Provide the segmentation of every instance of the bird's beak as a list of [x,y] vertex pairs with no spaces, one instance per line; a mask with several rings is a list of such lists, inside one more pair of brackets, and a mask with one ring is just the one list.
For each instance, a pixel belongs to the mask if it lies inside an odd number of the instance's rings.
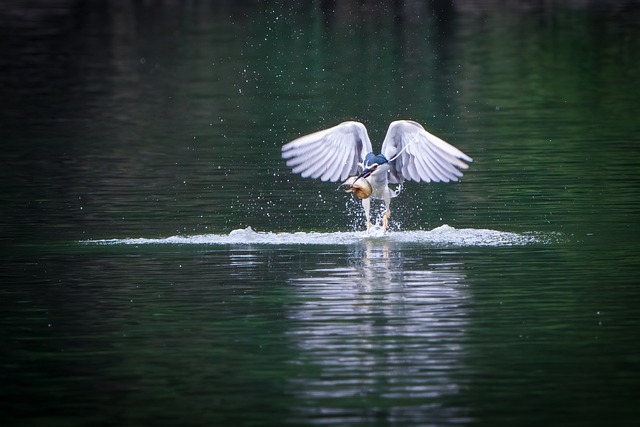
[[377,168],[378,166],[378,164],[373,164],[371,167],[367,168],[364,169],[362,173],[357,177],[359,178],[365,178],[372,174]]
[[354,176],[350,177],[346,180],[339,185],[343,187],[348,187],[344,190],[347,192],[352,192],[353,190],[353,185],[355,182],[355,181],[359,179],[359,176]]

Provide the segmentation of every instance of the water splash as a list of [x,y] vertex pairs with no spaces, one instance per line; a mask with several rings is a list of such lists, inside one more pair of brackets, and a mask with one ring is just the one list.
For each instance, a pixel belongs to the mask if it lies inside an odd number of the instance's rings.
[[557,242],[557,236],[538,233],[517,233],[492,230],[467,228],[457,229],[447,225],[443,225],[432,230],[400,231],[389,231],[385,233],[380,226],[374,226],[368,235],[363,231],[349,232],[257,232],[250,227],[234,230],[227,234],[210,234],[186,236],[174,236],[163,238],[133,238],[90,240],[81,241],[86,244],[109,245],[137,245],[158,244],[181,245],[244,245],[249,244],[272,245],[347,245],[357,243],[369,239],[379,239],[402,243],[415,243],[439,246],[452,246],[456,247],[475,246],[500,246],[523,245],[541,243],[545,244]]

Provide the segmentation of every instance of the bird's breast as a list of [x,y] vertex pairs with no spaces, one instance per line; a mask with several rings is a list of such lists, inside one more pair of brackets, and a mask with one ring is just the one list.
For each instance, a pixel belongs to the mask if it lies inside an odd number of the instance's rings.
[[366,178],[371,185],[374,197],[382,197],[383,194],[388,185],[388,165],[385,164],[378,167],[376,171]]

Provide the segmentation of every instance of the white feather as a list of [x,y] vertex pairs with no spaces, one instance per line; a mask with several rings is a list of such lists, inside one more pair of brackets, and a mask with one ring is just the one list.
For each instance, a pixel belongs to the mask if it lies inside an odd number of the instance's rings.
[[[382,146],[382,153],[389,161],[388,181],[392,183],[401,183],[405,180],[432,182],[444,182],[457,181],[462,175],[462,171],[468,168],[467,163],[473,160],[460,150],[425,130],[419,123],[407,120],[398,120],[390,124]],[[305,177],[318,178],[324,181],[334,181],[343,180],[361,170],[365,156],[373,150],[365,126],[360,122],[348,121],[333,127],[306,135],[286,144],[282,148],[282,156],[293,172]]]
[[382,152],[390,161],[390,172],[393,178],[391,181],[400,183],[404,180],[444,182],[457,181],[462,175],[461,169],[467,169],[468,165],[464,162],[472,162],[471,158],[458,149],[432,134],[428,132],[418,123],[406,120],[391,122],[382,146]]
[[359,122],[349,121],[327,129],[303,136],[282,146],[282,157],[287,160],[287,165],[293,168],[293,173],[298,173],[305,177],[319,178],[325,181],[334,181],[343,180],[357,172],[357,165],[363,161],[366,154],[372,151],[371,144],[365,126]]

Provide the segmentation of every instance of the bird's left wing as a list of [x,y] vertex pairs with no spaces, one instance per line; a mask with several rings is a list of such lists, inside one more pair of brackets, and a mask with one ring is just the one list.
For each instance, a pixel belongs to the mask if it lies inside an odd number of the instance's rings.
[[419,123],[407,120],[399,120],[391,123],[382,146],[382,153],[390,162],[390,170],[389,183],[400,183],[404,180],[435,182],[444,182],[457,181],[462,175],[461,171],[468,168],[467,162],[472,162],[471,158],[458,149],[425,130]]
[[323,181],[334,181],[343,180],[357,172],[358,164],[363,162],[365,156],[373,150],[365,127],[361,122],[349,121],[327,129],[303,136],[282,146],[282,156],[286,161],[287,166],[291,167],[294,173],[299,173],[303,177],[319,178]]

